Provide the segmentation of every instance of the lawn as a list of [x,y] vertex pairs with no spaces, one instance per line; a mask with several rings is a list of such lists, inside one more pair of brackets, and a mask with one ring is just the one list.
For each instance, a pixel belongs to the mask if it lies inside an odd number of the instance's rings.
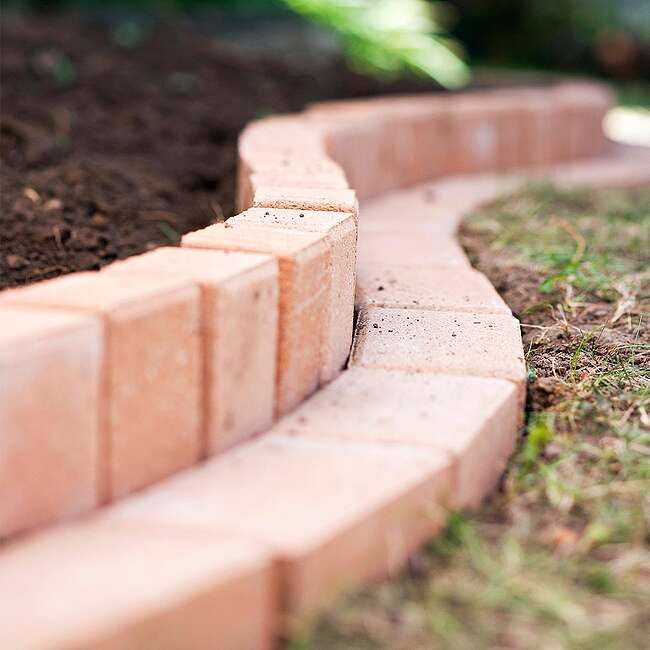
[[650,633],[650,225],[650,191],[563,191],[548,185],[536,185],[502,199],[468,218],[462,230],[462,240],[476,267],[486,273],[522,323],[529,377],[526,429],[499,489],[478,513],[452,514],[447,532],[412,559],[403,574],[346,597],[288,646],[293,650],[390,650],[506,648],[646,649]]

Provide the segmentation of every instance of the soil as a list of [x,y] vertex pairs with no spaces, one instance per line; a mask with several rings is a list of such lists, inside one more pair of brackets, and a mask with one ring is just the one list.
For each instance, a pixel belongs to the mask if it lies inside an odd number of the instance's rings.
[[[593,295],[570,311],[563,311],[559,297],[541,293],[540,286],[547,275],[533,266],[519,263],[505,250],[498,250],[481,231],[474,228],[469,220],[461,225],[460,238],[475,268],[485,274],[514,314],[522,323],[522,338],[529,368],[534,368],[534,373],[529,374],[527,408],[528,412],[541,412],[552,408],[571,398],[576,388],[566,381],[575,362],[577,348],[586,344],[588,354],[583,354],[579,360],[577,381],[589,376],[612,370],[616,365],[616,357],[634,348],[634,364],[641,367],[650,367],[650,330],[645,323],[648,305],[644,300],[628,305],[623,316],[617,315],[617,303],[599,301]],[[640,348],[644,343],[649,348],[645,351]]]
[[93,21],[85,17],[11,14],[3,17],[1,26],[0,183],[0,289],[25,284],[79,270],[98,269],[114,260],[179,241],[181,234],[229,217],[234,211],[237,134],[247,122],[268,113],[300,110],[308,102],[331,98],[358,97],[391,92],[432,91],[432,85],[423,82],[381,83],[350,72],[339,59],[271,58],[242,52],[177,17],[156,23],[143,32],[116,29],[115,23]]

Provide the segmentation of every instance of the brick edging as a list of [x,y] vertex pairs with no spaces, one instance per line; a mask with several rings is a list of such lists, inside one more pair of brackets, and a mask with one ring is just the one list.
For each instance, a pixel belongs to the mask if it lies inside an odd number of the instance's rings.
[[[518,325],[487,280],[471,268],[453,236],[461,214],[511,186],[515,178],[487,173],[595,157],[606,149],[600,123],[612,97],[606,87],[574,81],[546,88],[328,103],[316,106],[299,115],[268,118],[252,124],[241,135],[238,203],[243,212],[227,221],[184,236],[181,249],[164,248],[120,262],[96,273],[79,273],[0,294],[0,367],[5,395],[0,403],[1,436],[9,454],[0,459],[0,538],[72,518],[186,469],[179,477],[108,508],[89,520],[10,545],[0,558],[15,574],[13,590],[32,576],[29,557],[40,570],[54,572],[48,583],[56,590],[70,561],[93,572],[93,552],[75,553],[87,543],[127,548],[149,529],[146,544],[166,562],[161,543],[182,552],[187,535],[196,538],[196,554],[216,544],[232,562],[212,567],[207,553],[201,569],[170,571],[161,576],[163,593],[224,602],[254,598],[254,624],[236,614],[221,621],[222,647],[266,647],[278,629],[278,615],[307,615],[345,586],[392,569],[444,523],[447,509],[476,506],[497,480],[521,425],[525,372]],[[148,614],[147,641],[175,625],[200,644],[214,642],[209,608],[168,610],[163,602]],[[104,628],[118,640],[137,638],[143,616],[126,601],[106,603]],[[95,643],[97,630],[65,618],[50,630],[52,646]],[[349,370],[341,375],[351,346],[355,285],[359,316]],[[440,177],[430,187],[390,194],[389,190]],[[27,631],[7,625],[8,647]],[[358,216],[357,199],[380,196]],[[110,590],[114,577],[106,570],[96,578]],[[287,415],[257,440],[239,444],[264,431],[280,416]],[[50,567],[46,558],[62,555],[62,568]],[[244,560],[232,546],[255,547]],[[216,453],[221,456],[192,470],[187,468]],[[484,173],[473,180],[442,177]]]

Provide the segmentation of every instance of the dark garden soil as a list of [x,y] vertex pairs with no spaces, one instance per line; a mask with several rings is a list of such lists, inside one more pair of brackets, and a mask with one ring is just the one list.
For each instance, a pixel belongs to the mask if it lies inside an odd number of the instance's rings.
[[97,269],[111,262],[161,245],[177,243],[181,234],[230,216],[234,209],[237,134],[248,121],[269,113],[300,110],[306,103],[323,99],[432,89],[430,85],[411,82],[388,85],[349,72],[340,61],[268,59],[238,52],[177,17],[143,31],[69,16],[26,16],[4,15],[1,28],[0,181],[0,289],[80,270]]

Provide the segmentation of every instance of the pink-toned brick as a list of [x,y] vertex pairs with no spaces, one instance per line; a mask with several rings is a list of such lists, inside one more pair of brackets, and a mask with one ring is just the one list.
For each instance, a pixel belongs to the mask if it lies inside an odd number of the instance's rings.
[[381,135],[384,128],[383,123],[377,120],[363,122],[359,121],[352,124],[341,123],[330,126],[327,136],[327,149],[332,158],[344,169],[350,187],[354,189],[358,197],[364,199],[375,195],[389,188],[394,181],[390,178],[389,173],[392,167],[388,167],[388,173],[386,162],[382,160],[382,144]]
[[278,269],[276,260],[268,255],[203,250],[186,248],[160,248],[154,251],[108,266],[106,272],[147,273],[193,281],[200,287],[202,296],[203,392],[203,421],[206,452],[210,455],[221,451],[244,439],[269,427],[274,416],[278,318]]
[[469,262],[461,247],[456,241],[453,235],[444,231],[418,229],[412,230],[400,228],[366,231],[360,226],[361,233],[358,244],[358,263],[360,267],[376,264],[383,264],[393,266],[436,266],[469,267]]
[[459,211],[462,216],[474,210],[506,193],[515,191],[525,184],[526,178],[518,174],[487,173],[481,174],[453,176],[440,179],[427,185],[425,191],[433,205],[436,214],[442,214],[443,210]]
[[255,188],[252,198],[252,207],[288,209],[300,209],[320,211],[330,211],[350,213],[356,214],[359,210],[354,190],[348,189],[324,189],[269,185],[271,186],[262,185]]
[[357,232],[354,215],[342,213],[254,208],[230,219],[228,223],[274,228],[287,228],[307,232],[316,232],[325,234],[327,244],[330,249],[329,266],[330,281],[321,355],[321,382],[331,381],[339,373],[345,364],[349,355],[352,338],[352,329],[354,306],[356,251]]
[[413,550],[441,526],[452,468],[447,454],[422,454],[422,448],[316,437],[283,436],[270,434],[248,443],[145,494],[136,496],[113,510],[116,519],[173,524],[206,532],[210,529],[263,541],[274,550],[281,574],[286,612],[297,617],[326,603],[341,590],[371,577],[384,575],[399,567]]
[[512,174],[498,174],[491,173],[447,177],[408,189],[385,193],[379,197],[363,202],[360,207],[359,226],[361,240],[369,233],[380,231],[391,231],[395,237],[397,231],[421,231],[443,241],[454,235],[460,222],[465,215],[503,194],[517,189],[525,183],[525,178]]
[[483,97],[470,94],[453,97],[449,100],[451,153],[446,170],[446,174],[467,173],[472,173],[496,169],[497,164],[499,139],[501,132],[498,115],[486,109]]
[[[384,159],[394,159],[394,168],[392,172],[392,187],[408,186],[446,174],[455,150],[455,144],[451,137],[451,120],[452,114],[446,102],[438,98],[429,98],[405,97],[391,109],[384,138]],[[386,188],[379,187],[379,191],[384,192]]]
[[472,269],[463,267],[430,267],[390,266],[377,263],[369,265],[359,265],[357,272],[357,303],[361,306],[369,306],[411,309],[428,309],[466,312],[511,314],[510,310],[484,275]]
[[447,169],[451,144],[449,137],[449,112],[444,102],[401,97],[397,100],[365,101],[350,109],[342,109],[335,112],[325,111],[315,111],[308,116],[320,125],[327,125],[327,144],[329,153],[345,170],[351,185],[361,198],[367,198],[394,188],[419,182],[444,173]]
[[293,173],[312,176],[332,176],[344,181],[345,177],[341,167],[323,153],[314,155],[310,153],[303,154],[299,152],[295,153],[286,153],[257,149],[241,161],[249,173],[285,173],[289,175]]
[[240,154],[238,174],[238,210],[244,210],[251,206],[254,195],[260,187],[273,186],[289,188],[342,189],[349,188],[344,171],[323,153],[319,155],[313,155],[298,153],[280,153],[256,148],[247,155]]
[[522,388],[526,378],[526,373],[518,321],[511,316],[495,314],[483,314],[375,308],[371,307],[360,311],[351,361],[351,365],[375,368],[468,375],[509,379]]
[[573,159],[596,156],[604,152],[607,142],[603,132],[603,121],[607,112],[615,103],[612,92],[609,88],[591,83],[577,82],[568,82],[558,85],[552,92],[554,101],[558,103],[563,109],[565,118],[568,123],[569,149],[569,158]]
[[188,281],[149,276],[143,277],[106,273],[77,273],[5,293],[7,302],[94,314],[102,317],[106,328],[106,356],[102,398],[102,448],[100,457],[104,498],[117,498],[165,477],[196,462],[200,455],[201,431],[200,379],[201,373],[199,329],[200,325],[199,289]]
[[520,143],[520,153],[522,165],[542,166],[569,159],[570,155],[570,140],[569,121],[563,106],[553,100],[551,94],[538,90],[523,89],[519,91],[512,91],[512,97],[517,103],[518,109],[524,113],[523,119],[524,123],[523,138]]
[[[359,223],[360,237],[364,238],[367,233],[386,231],[394,233],[398,228],[402,231],[423,231],[433,237],[448,239],[454,236],[462,216],[469,211],[468,202],[456,201],[447,201],[445,196],[438,192],[436,182],[404,190],[390,192],[361,204],[360,208]],[[463,177],[467,188],[470,181],[467,177]],[[465,192],[465,197],[470,193]]]
[[182,243],[184,247],[264,253],[271,254],[278,259],[280,285],[277,378],[277,413],[282,414],[292,409],[318,387],[321,369],[321,353],[330,279],[328,270],[330,263],[330,252],[326,242],[326,235],[319,233],[301,232],[289,229],[273,229],[240,225],[232,226],[227,223],[214,225],[184,236]]
[[446,173],[471,173],[493,171],[511,168],[521,163],[520,145],[526,126],[524,113],[511,98],[502,98],[498,93],[471,93],[449,98],[450,125],[448,137],[451,141],[451,150]]
[[274,186],[297,188],[327,189],[344,189],[348,188],[348,184],[343,174],[312,174],[282,169],[282,170],[258,172],[251,174],[251,186],[254,195],[257,191],[257,188],[263,187]]
[[455,474],[451,489],[453,506],[459,508],[476,507],[494,486],[504,469],[515,443],[521,415],[515,387],[511,382],[494,379],[411,373],[360,368],[352,368],[278,423],[275,432],[300,436],[328,436],[353,440],[398,443],[421,446],[435,455],[442,451],[448,452],[455,460]]
[[77,515],[94,508],[98,501],[99,392],[104,341],[100,320],[89,316],[10,306],[0,306],[0,538]]
[[182,529],[96,521],[51,531],[3,549],[0,553],[0,647],[14,650],[32,648],[82,648],[90,650],[188,648],[195,650],[271,650],[274,623],[274,584],[268,557],[260,546],[243,540]]
[[241,157],[245,160],[260,153],[272,153],[284,155],[300,155],[317,156],[324,153],[324,138],[320,129],[300,115],[281,115],[264,118],[248,124],[240,135],[238,143],[238,151]]
[[613,149],[610,155],[572,163],[557,165],[540,173],[537,177],[545,179],[564,187],[601,186],[625,188],[638,188],[650,185],[650,154],[647,147],[630,147],[618,146]]

